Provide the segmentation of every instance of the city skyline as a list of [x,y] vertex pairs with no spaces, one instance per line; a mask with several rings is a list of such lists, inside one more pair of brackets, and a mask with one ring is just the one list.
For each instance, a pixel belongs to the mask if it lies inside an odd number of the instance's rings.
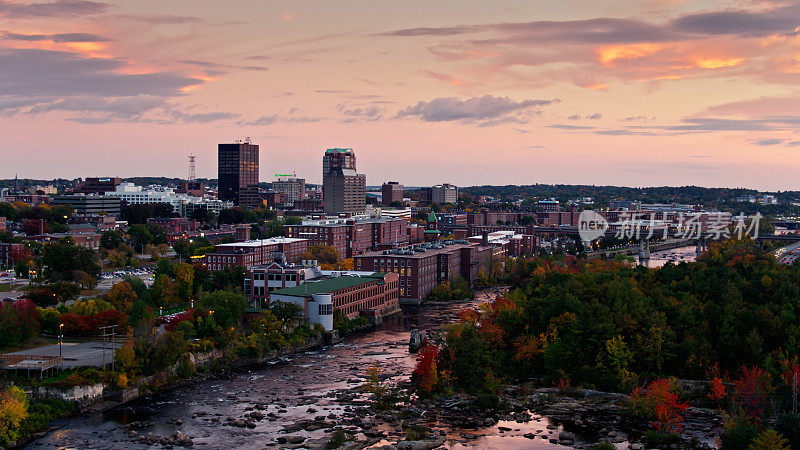
[[271,173],[291,173],[319,185],[319,154],[329,147],[354,148],[371,187],[393,179],[411,187],[449,182],[459,185],[555,183],[642,186],[675,185],[746,187],[764,190],[797,190],[800,165],[800,32],[800,4],[780,1],[682,1],[678,0],[578,2],[555,6],[549,2],[509,1],[489,4],[477,1],[372,5],[365,2],[237,2],[223,5],[210,2],[141,2],[122,4],[75,0],[36,3],[0,0],[0,133],[5,137],[1,178],[71,178],[97,176],[186,176],[188,154],[197,155],[197,176],[215,178],[217,144],[249,136],[261,149],[261,181],[272,181]]

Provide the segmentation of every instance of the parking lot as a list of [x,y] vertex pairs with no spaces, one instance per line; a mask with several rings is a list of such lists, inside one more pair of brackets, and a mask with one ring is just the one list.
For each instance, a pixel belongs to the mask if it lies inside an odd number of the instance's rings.
[[128,277],[137,277],[141,278],[145,285],[149,287],[153,284],[154,278],[152,273],[155,267],[146,267],[137,269],[103,272],[101,275],[101,279],[97,289],[106,290],[110,289],[112,285],[119,282]]
[[[122,343],[98,342],[84,342],[80,343],[62,343],[63,368],[68,369],[87,366],[102,367],[104,362],[109,365],[113,359],[114,350],[121,347]],[[55,344],[16,352],[7,353],[6,355],[33,356],[59,356],[59,344]]]

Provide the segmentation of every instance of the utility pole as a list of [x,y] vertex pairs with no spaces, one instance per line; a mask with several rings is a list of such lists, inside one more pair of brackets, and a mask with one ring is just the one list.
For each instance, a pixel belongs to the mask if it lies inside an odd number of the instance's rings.
[[[113,348],[113,342],[117,325],[108,325],[110,326],[100,327],[101,332],[103,355],[103,367],[105,367],[105,351],[106,349],[105,340],[107,336],[112,344],[112,350]],[[112,371],[116,370],[115,369],[115,365],[113,356],[112,352]]]

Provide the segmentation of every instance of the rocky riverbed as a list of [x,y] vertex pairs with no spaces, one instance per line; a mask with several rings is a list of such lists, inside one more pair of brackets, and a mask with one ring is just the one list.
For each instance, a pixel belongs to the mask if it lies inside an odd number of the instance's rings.
[[[29,448],[129,449],[194,447],[215,449],[324,448],[332,441],[344,448],[428,449],[437,448],[495,448],[510,449],[564,447],[582,448],[603,440],[613,443],[619,448],[640,449],[636,443],[630,444],[628,434],[634,427],[620,416],[615,396],[579,392],[564,396],[554,390],[521,386],[508,388],[498,401],[502,407],[478,410],[473,398],[461,395],[429,401],[414,400],[399,407],[378,409],[366,387],[370,385],[367,369],[374,368],[382,385],[399,386],[401,394],[415,363],[415,357],[408,352],[409,329],[433,330],[456,319],[464,305],[441,305],[421,311],[406,311],[385,322],[383,328],[330,347],[284,357],[263,366],[188,383],[174,389],[157,393],[101,413],[90,413],[53,423],[59,428],[29,444]],[[687,413],[687,432],[699,437],[699,444],[713,444],[719,419],[710,411],[698,410]],[[482,294],[470,307],[494,297],[496,290]]]

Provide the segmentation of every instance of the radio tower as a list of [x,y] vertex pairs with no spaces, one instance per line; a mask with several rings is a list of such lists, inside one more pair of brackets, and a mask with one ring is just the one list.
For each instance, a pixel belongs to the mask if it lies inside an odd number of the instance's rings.
[[196,177],[195,168],[196,156],[194,155],[190,155],[188,156],[189,162],[189,170],[188,181],[195,181]]

